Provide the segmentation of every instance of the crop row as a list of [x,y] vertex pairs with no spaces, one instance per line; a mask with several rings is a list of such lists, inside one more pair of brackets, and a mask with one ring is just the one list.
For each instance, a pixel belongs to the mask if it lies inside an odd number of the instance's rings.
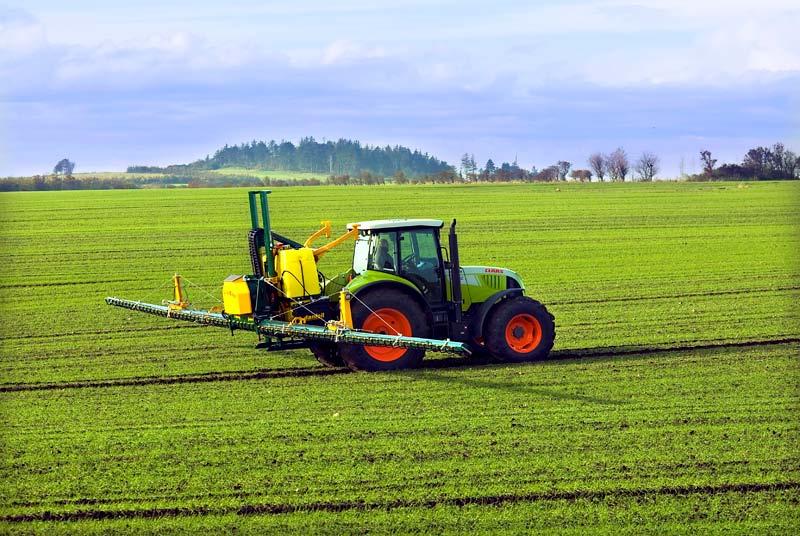
[[[67,523],[52,521],[26,523],[24,532],[34,534],[120,534],[141,533],[184,534],[188,532],[253,534],[306,532],[318,534],[369,533],[467,533],[516,534],[532,532],[557,532],[561,534],[613,533],[756,533],[789,534],[797,531],[798,522],[786,505],[798,502],[800,493],[793,489],[755,492],[730,491],[711,494],[700,492],[680,495],[664,494],[648,494],[641,496],[608,495],[601,499],[555,500],[493,504],[440,504],[367,510],[359,509],[299,511],[278,515],[251,513],[249,509],[230,513],[202,515],[191,512],[170,516],[162,510],[156,517],[127,517],[97,520],[90,517]],[[10,531],[20,529],[17,523],[0,522],[0,527]]]
[[78,512],[86,508],[114,511],[166,508],[237,508],[249,504],[307,505],[327,501],[418,501],[511,494],[653,489],[677,487],[792,483],[800,480],[796,405],[798,344],[696,351],[509,366],[476,367],[374,375],[344,374],[321,377],[266,378],[258,381],[134,386],[42,392],[2,393],[5,444],[2,473],[8,499],[0,513],[4,516]]

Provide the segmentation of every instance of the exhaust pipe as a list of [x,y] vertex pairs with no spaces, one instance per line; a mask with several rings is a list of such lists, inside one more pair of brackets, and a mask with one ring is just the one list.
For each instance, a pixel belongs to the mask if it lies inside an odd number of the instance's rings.
[[455,229],[456,225],[456,219],[453,219],[450,227],[449,238],[450,268],[451,298],[455,307],[454,316],[455,323],[462,323],[462,292],[460,278],[460,268],[458,248],[457,237]]

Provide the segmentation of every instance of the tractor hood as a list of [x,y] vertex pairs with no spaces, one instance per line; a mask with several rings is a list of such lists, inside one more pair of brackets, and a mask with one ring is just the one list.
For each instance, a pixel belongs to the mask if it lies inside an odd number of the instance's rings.
[[483,266],[461,266],[461,281],[463,297],[463,307],[465,311],[473,304],[482,303],[498,292],[511,288],[519,288],[524,289],[524,285],[520,276],[512,270],[497,267]]
[[515,281],[517,286],[524,289],[524,285],[521,277],[515,272],[509,269],[496,267],[484,266],[461,266],[462,278],[462,284],[466,283],[471,286],[475,285],[493,288],[497,290],[503,290],[509,287],[506,278],[510,278]]

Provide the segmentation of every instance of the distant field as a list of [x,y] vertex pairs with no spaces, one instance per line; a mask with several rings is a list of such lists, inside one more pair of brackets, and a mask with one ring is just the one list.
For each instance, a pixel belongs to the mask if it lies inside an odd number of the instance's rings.
[[[224,176],[249,177],[253,177],[261,179],[268,177],[273,179],[286,180],[290,181],[295,180],[316,178],[322,181],[328,177],[329,173],[314,173],[290,171],[268,171],[257,169],[234,167],[230,167],[214,170],[203,170],[202,173],[207,173]],[[138,173],[116,172],[87,172],[85,173],[74,173],[76,178],[122,179],[160,178],[171,174],[163,173]]]
[[315,179],[323,180],[329,176],[329,173],[316,173],[292,171],[276,171],[278,170],[269,171],[246,168],[232,167],[213,170],[210,171],[213,173],[223,175],[250,176],[262,179],[268,177],[272,179],[285,180]]
[[[0,194],[0,248],[6,261],[0,274],[0,416],[2,444],[0,530],[31,533],[184,532],[465,532],[520,533],[564,529],[571,531],[794,533],[800,528],[800,232],[800,182],[747,183],[567,184],[279,188],[270,197],[276,231],[302,239],[328,218],[342,231],[346,222],[383,217],[458,217],[462,262],[512,267],[526,280],[528,293],[546,303],[556,316],[557,338],[553,360],[522,365],[485,365],[431,354],[423,370],[363,375],[321,368],[306,351],[266,354],[253,349],[254,338],[109,308],[102,301],[108,295],[157,301],[168,296],[168,276],[177,271],[212,293],[211,298],[190,286],[190,299],[211,306],[225,275],[249,271],[245,238],[248,222],[245,189],[142,190]],[[345,267],[353,254],[348,246],[327,256],[320,268],[329,274]]]
[[[330,174],[324,173],[313,173],[289,171],[268,171],[256,169],[233,167],[214,170],[204,170],[201,172],[225,176],[242,176],[253,177],[262,179],[268,177],[275,179],[288,180],[295,180],[316,178],[323,181]],[[139,173],[117,172],[87,172],[83,173],[74,173],[75,178],[120,179],[158,178],[171,175],[167,173]]]
[[166,175],[163,173],[138,173],[116,172],[87,172],[85,173],[76,173],[73,175],[77,178],[81,178],[88,179],[86,178],[109,179],[129,179],[152,178],[159,178]]

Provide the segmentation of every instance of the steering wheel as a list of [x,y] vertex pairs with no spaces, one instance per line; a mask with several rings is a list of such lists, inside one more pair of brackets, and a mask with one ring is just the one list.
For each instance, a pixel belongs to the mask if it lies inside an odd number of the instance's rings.
[[423,272],[427,270],[433,270],[435,265],[432,262],[424,260],[421,260],[420,262],[416,264],[417,269],[421,272]]
[[411,253],[405,257],[401,260],[401,264],[403,267],[410,266],[408,267],[416,266],[416,265],[413,261],[414,253]]

